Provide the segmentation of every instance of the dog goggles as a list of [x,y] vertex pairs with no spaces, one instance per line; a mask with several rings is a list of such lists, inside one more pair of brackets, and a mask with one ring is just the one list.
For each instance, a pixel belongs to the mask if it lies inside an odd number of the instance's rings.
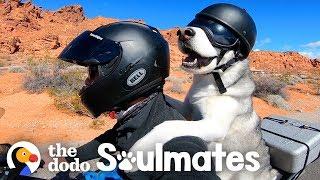
[[220,23],[210,20],[203,18],[196,18],[187,25],[189,26],[196,27],[200,28],[205,31],[206,34],[212,45],[219,47],[226,48],[231,48],[237,45],[239,41],[239,37],[238,39],[231,30]]
[[103,38],[97,35],[90,31],[85,31],[73,40],[61,53],[58,58],[63,60],[69,62],[84,66],[109,64],[112,61],[120,57],[122,52],[122,49],[120,43],[111,40],[106,38]]

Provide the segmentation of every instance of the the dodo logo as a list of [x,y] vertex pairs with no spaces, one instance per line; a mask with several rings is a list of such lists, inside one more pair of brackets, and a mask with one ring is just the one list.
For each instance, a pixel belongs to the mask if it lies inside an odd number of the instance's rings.
[[138,69],[131,74],[128,78],[127,81],[127,85],[130,86],[134,86],[136,85],[143,80],[146,74],[146,70],[142,68],[141,68],[139,69]]
[[22,142],[15,143],[9,150],[7,154],[7,163],[10,169],[12,169],[12,172],[16,174],[16,175],[27,176],[31,175],[31,174],[37,170],[40,164],[41,158],[40,153],[37,147],[33,144],[29,142],[21,141]]

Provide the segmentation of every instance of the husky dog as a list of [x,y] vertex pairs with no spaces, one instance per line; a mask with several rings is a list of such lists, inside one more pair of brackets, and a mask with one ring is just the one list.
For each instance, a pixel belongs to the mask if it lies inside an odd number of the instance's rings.
[[[199,137],[208,143],[208,150],[214,150],[216,143],[221,143],[224,151],[227,152],[237,151],[245,154],[250,151],[254,151],[259,154],[259,158],[255,159],[261,164],[259,170],[255,172],[250,172],[245,170],[238,172],[233,172],[224,168],[221,172],[217,172],[221,179],[277,179],[277,171],[271,168],[270,161],[269,150],[262,138],[259,124],[260,120],[253,108],[252,97],[255,87],[249,67],[249,63],[246,58],[236,61],[239,55],[236,48],[225,48],[222,46],[214,46],[206,31],[206,27],[199,26],[197,22],[193,22],[187,27],[178,31],[180,50],[188,56],[182,63],[182,68],[186,71],[194,75],[192,85],[187,95],[183,104],[175,103],[177,108],[185,117],[189,117],[191,121],[167,121],[157,126],[135,144],[131,149],[134,153],[139,150],[148,151],[154,151],[154,143],[165,143],[174,138],[182,136],[194,136]],[[215,28],[218,30],[224,28],[218,24]]]

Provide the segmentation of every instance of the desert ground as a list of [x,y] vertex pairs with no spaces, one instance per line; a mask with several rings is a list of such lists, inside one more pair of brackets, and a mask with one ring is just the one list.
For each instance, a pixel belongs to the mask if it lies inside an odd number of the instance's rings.
[[[27,79],[34,76],[34,70],[42,66],[41,62],[48,63],[55,63],[55,58],[74,37],[86,29],[92,29],[119,20],[101,17],[89,19],[84,16],[82,7],[78,6],[64,7],[54,12],[47,11],[30,3],[21,3],[13,0],[7,3],[0,3],[0,109],[4,114],[0,119],[0,143],[13,143],[23,139],[38,144],[45,144],[57,142],[86,142],[102,133],[113,126],[116,121],[107,116],[101,116],[98,120],[93,119],[81,108],[79,104],[71,103],[72,107],[65,107],[68,102],[60,101],[57,94],[52,92],[52,88],[45,88],[51,84],[47,84],[39,91],[33,91],[26,83]],[[249,58],[258,89],[253,100],[254,108],[261,118],[274,114],[297,118],[302,120],[320,123],[320,61],[300,55],[296,52],[278,52],[260,51],[251,53]],[[180,67],[181,59],[185,56],[178,51],[176,33],[177,28],[160,31],[170,44],[171,62],[171,74],[167,81],[165,88],[166,94],[179,100],[183,100],[192,82],[192,75],[185,73]],[[271,77],[275,81],[262,82]],[[37,65],[30,65],[30,61],[36,61]],[[73,93],[71,99],[76,98]],[[271,91],[274,87],[278,87]]]

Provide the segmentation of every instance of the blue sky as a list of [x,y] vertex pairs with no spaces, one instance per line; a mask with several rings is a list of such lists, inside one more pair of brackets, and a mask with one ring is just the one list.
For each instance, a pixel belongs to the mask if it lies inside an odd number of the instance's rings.
[[316,0],[234,0],[225,0],[221,1],[211,0],[124,0],[107,0],[103,1],[95,0],[55,0],[34,0],[33,2],[45,9],[56,10],[65,5],[70,5],[79,4],[83,6],[87,17],[103,16],[121,19],[143,19],[147,23],[158,28],[163,29],[186,25],[189,21],[193,19],[194,15],[202,9],[209,5],[220,2],[225,2],[234,4],[246,9],[252,16],[256,23],[258,31],[258,37],[255,49],[281,51],[290,51],[292,50],[302,52],[314,57],[320,57],[320,1]]

